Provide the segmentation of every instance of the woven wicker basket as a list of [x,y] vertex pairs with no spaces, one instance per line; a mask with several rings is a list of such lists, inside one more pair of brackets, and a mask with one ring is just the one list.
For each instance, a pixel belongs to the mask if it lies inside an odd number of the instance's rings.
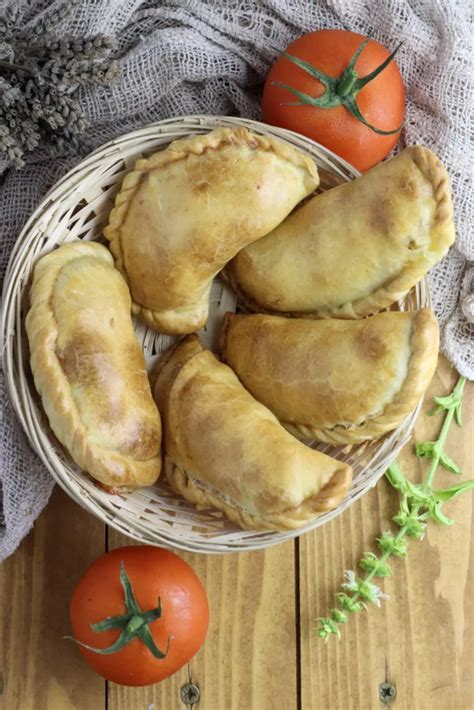
[[[32,271],[38,258],[62,243],[80,239],[99,241],[116,193],[126,172],[132,168],[136,159],[164,147],[175,138],[209,131],[218,126],[244,125],[258,133],[269,133],[286,140],[314,158],[320,170],[322,190],[358,176],[354,168],[324,148],[299,135],[252,121],[225,117],[191,116],[156,123],[112,141],[94,152],[56,184],[33,214],[23,230],[12,253],[4,286],[2,328],[5,379],[14,407],[31,444],[62,488],[82,506],[113,527],[138,541],[205,553],[216,553],[256,549],[276,544],[324,524],[338,515],[375,484],[409,438],[419,407],[410,415],[399,429],[375,442],[347,448],[316,444],[315,448],[352,465],[355,478],[347,499],[334,510],[315,519],[298,530],[284,533],[242,531],[213,509],[197,509],[174,493],[162,479],[154,486],[129,494],[111,495],[98,488],[69,458],[51,432],[34,388],[28,362],[28,348],[24,328]],[[235,295],[217,279],[211,293],[211,315],[201,338],[207,346],[214,348],[221,319],[224,313],[237,307]],[[156,333],[137,321],[135,327],[149,366],[176,338]],[[398,306],[402,310],[417,309],[430,304],[427,280],[422,280]]]

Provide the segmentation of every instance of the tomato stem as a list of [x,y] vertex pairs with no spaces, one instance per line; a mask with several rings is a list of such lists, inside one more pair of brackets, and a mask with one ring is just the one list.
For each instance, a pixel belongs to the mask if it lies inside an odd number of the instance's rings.
[[162,652],[155,644],[150,629],[149,624],[159,619],[162,613],[161,600],[158,598],[158,606],[148,611],[142,612],[135,598],[132,586],[125,570],[123,562],[120,562],[120,581],[124,591],[126,614],[109,617],[90,625],[93,631],[99,633],[107,630],[116,629],[120,630],[119,636],[111,646],[104,648],[96,648],[86,644],[70,636],[64,637],[74,641],[79,645],[98,654],[109,655],[123,649],[133,638],[138,637],[147,647],[155,658],[164,659],[168,653],[171,637],[168,638],[166,651]]
[[132,633],[140,628],[145,623],[143,618],[142,616],[134,615],[136,616],[132,616],[132,617],[127,625],[126,629],[128,633]]
[[338,83],[337,88],[337,92],[339,96],[344,97],[348,96],[349,94],[353,93],[354,86],[358,78],[358,74],[355,70],[351,70],[350,73],[345,72],[341,79]]
[[272,86],[277,86],[287,91],[299,99],[298,101],[281,104],[296,106],[310,105],[316,108],[330,109],[342,105],[358,120],[370,129],[380,135],[391,135],[401,131],[402,125],[390,131],[385,131],[370,124],[362,114],[356,103],[356,96],[365,85],[376,78],[390,63],[394,58],[400,47],[402,42],[394,50],[377,68],[364,77],[360,77],[355,69],[356,62],[370,38],[365,38],[352,57],[348,65],[340,77],[336,78],[331,77],[309,63],[284,51],[280,53],[286,58],[321,83],[325,90],[323,94],[317,97],[312,96],[280,82],[272,82]]

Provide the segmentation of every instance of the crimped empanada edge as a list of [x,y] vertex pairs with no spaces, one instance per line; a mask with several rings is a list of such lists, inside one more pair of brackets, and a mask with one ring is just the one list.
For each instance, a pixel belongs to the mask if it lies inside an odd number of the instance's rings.
[[[237,128],[219,128],[205,134],[201,134],[173,141],[165,150],[155,152],[150,158],[137,160],[135,168],[126,175],[109,216],[109,221],[103,232],[104,236],[109,242],[110,249],[115,259],[115,266],[122,274],[130,286],[123,255],[121,240],[121,230],[132,199],[140,184],[142,176],[149,171],[186,158],[191,154],[199,155],[208,150],[216,150],[226,145],[246,145],[266,151],[271,151],[280,158],[287,161],[295,166],[306,170],[315,183],[313,189],[319,186],[319,175],[316,165],[312,159],[289,144],[271,136],[252,133],[245,127]],[[153,329],[172,334],[178,334],[190,331],[179,324],[175,324],[180,315],[172,310],[164,312],[151,310],[133,301],[132,312],[141,318]],[[193,333],[203,326],[208,316],[204,314],[195,325]]]
[[[26,317],[25,324],[30,346],[30,363],[36,389],[41,398],[42,404],[54,434],[76,463],[101,485],[118,491],[150,485],[156,481],[161,471],[161,454],[146,461],[135,460],[109,451],[90,443],[87,432],[81,421],[76,405],[71,395],[68,382],[55,352],[51,347],[51,337],[57,330],[56,321],[50,305],[50,299],[54,284],[60,271],[68,260],[66,260],[50,273],[42,273],[40,285],[35,274],[31,294],[32,305]],[[113,266],[109,253],[103,246],[92,242],[77,242],[78,247],[82,252],[85,248],[97,252],[91,256],[103,259],[109,266]],[[41,298],[33,299],[33,290],[39,291]],[[70,251],[73,255],[76,243],[72,243]],[[114,470],[121,467],[120,475],[114,474]],[[71,259],[81,258],[77,255]]]
[[343,463],[334,473],[330,480],[317,495],[302,503],[298,508],[262,516],[256,515],[228,502],[209,488],[199,484],[191,474],[165,454],[163,468],[165,476],[173,490],[195,505],[213,507],[224,513],[228,519],[247,530],[263,530],[282,531],[296,529],[325,512],[334,509],[347,495],[352,479],[352,471],[351,467]]
[[[155,311],[144,307],[132,301],[132,313],[139,318],[155,331],[165,334],[172,335],[184,335],[194,333],[201,329],[207,321],[209,313],[209,297],[212,284],[212,279],[209,286],[199,304],[194,308],[192,306],[187,310],[183,312],[178,309],[169,309],[165,311]],[[194,317],[197,311],[198,317]]]
[[395,276],[386,281],[382,286],[369,295],[337,307],[321,308],[314,312],[308,313],[293,311],[280,311],[263,306],[254,298],[245,292],[234,274],[231,260],[222,273],[224,279],[236,293],[240,305],[251,312],[260,312],[265,314],[312,319],[335,318],[356,319],[371,315],[390,306],[397,301],[405,297],[410,290],[428,271],[436,263],[441,260],[455,240],[455,233],[453,221],[453,208],[449,175],[441,162],[433,152],[422,146],[414,146],[406,149],[417,168],[431,184],[436,205],[430,232],[431,251],[435,253],[432,259],[425,258],[410,262]]
[[421,309],[414,315],[410,342],[411,354],[408,365],[407,375],[400,389],[392,400],[380,414],[375,415],[358,427],[348,428],[339,425],[330,429],[318,429],[305,424],[282,422],[286,429],[300,438],[314,438],[322,442],[336,445],[347,444],[357,444],[369,440],[376,439],[400,425],[403,421],[415,408],[427,389],[436,369],[439,344],[439,328],[436,318],[430,309]]

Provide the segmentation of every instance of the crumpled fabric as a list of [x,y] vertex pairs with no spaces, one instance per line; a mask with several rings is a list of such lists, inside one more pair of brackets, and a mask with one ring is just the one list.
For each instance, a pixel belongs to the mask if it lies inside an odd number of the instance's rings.
[[[102,32],[117,39],[122,75],[111,85],[83,89],[79,98],[89,125],[87,138],[91,149],[119,135],[153,121],[186,114],[231,114],[260,120],[260,97],[263,80],[278,52],[304,32],[322,28],[345,28],[370,36],[392,49],[403,39],[397,58],[407,89],[407,115],[400,145],[423,144],[436,151],[452,176],[458,239],[448,255],[430,274],[434,307],[442,328],[442,348],[459,372],[474,380],[473,326],[464,317],[459,298],[462,282],[464,299],[472,289],[473,279],[467,279],[468,262],[474,260],[474,197],[472,187],[474,159],[473,88],[474,66],[472,5],[461,0],[366,0],[311,2],[304,0],[219,0],[165,0],[159,3],[140,0],[80,0],[71,6],[71,14],[57,27],[59,35],[85,36]],[[52,479],[27,445],[2,386],[0,404],[1,429],[0,440],[0,560],[13,552],[47,502],[52,486]],[[24,222],[47,190],[81,158],[68,152],[53,158],[40,148],[28,156],[25,168],[17,172],[0,158],[0,232],[1,236],[0,273],[3,279],[12,246]],[[33,28],[42,14],[58,8],[63,2],[3,0],[2,7],[24,6],[27,26]]]

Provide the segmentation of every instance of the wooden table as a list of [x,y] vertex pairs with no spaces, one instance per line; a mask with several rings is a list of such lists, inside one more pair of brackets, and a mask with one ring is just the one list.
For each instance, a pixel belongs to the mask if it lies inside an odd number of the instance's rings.
[[[211,622],[207,642],[188,666],[157,686],[136,689],[107,684],[85,666],[75,646],[61,638],[69,632],[68,604],[74,584],[88,565],[106,549],[130,543],[56,490],[30,535],[1,569],[1,608],[3,692],[0,707],[5,710],[184,710],[179,688],[191,679],[201,688],[200,710],[367,710],[380,707],[379,685],[388,680],[396,687],[397,696],[392,708],[412,710],[464,710],[473,707],[474,605],[471,541],[472,496],[467,493],[451,502],[448,511],[457,522],[451,529],[432,524],[423,542],[411,542],[408,558],[393,562],[394,576],[383,582],[391,600],[354,616],[343,630],[342,641],[331,639],[327,645],[313,637],[314,618],[328,613],[346,568],[354,568],[363,551],[374,550],[374,538],[390,526],[389,519],[397,511],[397,495],[383,481],[336,520],[314,532],[266,551],[222,556],[183,555],[206,585],[211,609]],[[463,478],[473,477],[474,387],[468,384],[464,401],[464,428],[451,430],[447,450],[463,468]],[[430,409],[430,396],[450,391],[457,377],[444,360],[440,361],[424,410]],[[441,420],[420,415],[415,432],[416,440],[435,438]],[[417,480],[427,463],[414,457],[409,445],[399,458],[401,467]],[[453,474],[443,473],[438,476],[439,485],[452,485]]]

